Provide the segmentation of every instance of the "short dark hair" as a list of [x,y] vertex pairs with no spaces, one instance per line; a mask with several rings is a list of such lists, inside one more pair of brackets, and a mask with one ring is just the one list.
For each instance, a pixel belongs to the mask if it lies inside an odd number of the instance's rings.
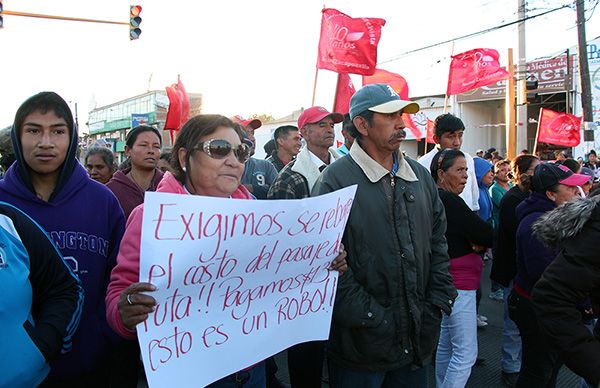
[[291,125],[284,125],[275,129],[274,134],[274,139],[276,144],[275,146],[277,149],[277,140],[280,138],[284,138],[284,139],[288,137],[290,132],[293,131],[299,131],[299,128],[295,126]]
[[461,130],[466,130],[463,121],[459,118],[449,113],[445,113],[436,117],[434,124],[434,131],[435,135],[439,138],[445,133],[450,133],[455,132]]
[[144,132],[152,132],[157,135],[157,136],[162,147],[162,138],[160,132],[155,128],[150,126],[144,125],[140,125],[133,128],[126,136],[126,145],[128,148],[132,148],[139,135]]
[[[356,139],[357,138],[362,137],[360,133],[357,129],[352,120],[350,117],[349,113],[345,113],[347,114],[344,114],[344,118],[342,126],[342,130],[349,134],[351,136]],[[369,123],[371,126],[371,122],[366,118]],[[372,116],[371,114],[371,118],[372,120]]]
[[454,165],[455,160],[460,157],[466,157],[462,151],[447,148],[438,152],[433,158],[430,167],[431,174],[433,178],[436,183],[438,182],[438,171],[441,170],[445,172]]
[[[243,133],[239,126],[235,125],[230,119],[224,116],[216,114],[202,114],[190,118],[183,126],[180,131],[172,150],[171,166],[173,171],[172,171],[177,180],[183,184],[188,173],[190,173],[190,165],[189,161],[191,156],[194,152],[194,148],[202,137],[212,134],[220,127],[229,127],[233,129],[243,142]],[[184,148],[187,152],[185,166],[181,166],[179,162],[179,150]],[[186,167],[185,172],[182,167]]]
[[172,153],[169,151],[164,151],[166,152],[162,152],[160,156],[160,159],[168,161],[170,161],[170,160]]
[[566,159],[562,164],[574,173],[578,173],[581,168],[581,167],[580,163],[573,159]]
[[[355,116],[355,118],[360,116],[361,117],[367,122],[369,126],[373,126],[373,120],[374,114],[375,112],[368,110],[364,110],[366,111],[361,112]],[[353,119],[352,121],[352,126],[347,128],[350,128],[351,130],[349,133],[357,140],[362,140],[362,135],[358,130],[354,124]]]
[[88,158],[92,155],[100,155],[103,161],[112,172],[114,169],[115,163],[115,159],[114,155],[112,151],[105,147],[91,147],[86,153],[84,159],[84,163],[87,165]]

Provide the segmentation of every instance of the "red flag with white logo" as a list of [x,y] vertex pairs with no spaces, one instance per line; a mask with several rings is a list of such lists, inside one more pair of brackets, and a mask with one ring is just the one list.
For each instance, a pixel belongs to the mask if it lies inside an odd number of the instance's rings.
[[385,19],[375,18],[353,18],[335,9],[325,7],[322,11],[322,20],[317,62],[317,68],[329,70],[340,73],[349,73],[365,75],[370,75],[374,73],[377,60],[377,47],[381,34],[381,29],[386,23]]
[[423,136],[420,130],[417,126],[412,119],[412,115],[405,113],[402,114],[402,119],[404,123],[405,127],[409,129],[417,140],[421,140]]
[[478,48],[452,56],[447,88],[447,95],[459,94],[474,89],[494,83],[501,80],[506,79],[510,76],[508,72],[500,66],[499,59],[499,54],[497,50],[486,48]]
[[355,89],[351,79],[349,75],[345,73],[338,74],[338,79],[335,98],[333,111],[338,113],[345,114],[349,112],[349,106],[351,97],[355,93]]
[[426,142],[432,144],[436,144],[436,143],[433,137],[434,133],[434,129],[435,125],[434,121],[427,119],[426,130],[426,134],[427,134],[426,138]]
[[580,131],[582,117],[578,117],[571,114],[557,112],[541,107],[538,125],[538,141],[551,144],[572,147],[579,145],[581,140]]
[[362,80],[363,86],[369,84],[381,83],[390,85],[398,94],[402,100],[409,100],[409,90],[408,85],[406,81],[401,75],[397,74],[384,70],[380,69],[376,69],[374,74],[367,76],[363,75]]

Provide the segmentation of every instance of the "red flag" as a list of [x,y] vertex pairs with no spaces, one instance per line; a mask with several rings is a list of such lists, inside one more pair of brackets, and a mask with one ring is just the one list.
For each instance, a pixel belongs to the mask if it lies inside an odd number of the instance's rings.
[[432,144],[436,144],[435,140],[433,138],[434,132],[434,128],[435,124],[433,120],[427,119],[426,130],[427,135],[426,138],[426,142]]
[[499,60],[499,53],[494,49],[479,48],[452,56],[452,61],[450,65],[450,69],[447,90],[447,95],[459,94],[474,89],[508,78],[510,75],[507,71],[500,67]]
[[582,118],[570,114],[557,112],[541,107],[538,125],[538,141],[561,146],[573,147],[580,144],[580,128]]
[[409,100],[409,91],[407,83],[405,79],[401,75],[390,72],[380,69],[376,69],[374,74],[369,76],[364,76],[363,74],[362,81],[363,85],[378,83],[382,83],[390,85],[398,94],[402,100]]
[[350,77],[347,73],[339,73],[338,78],[333,112],[336,112],[344,114],[349,112],[349,108],[350,100],[352,96],[355,92],[354,86]]
[[412,119],[411,115],[406,113],[402,113],[402,119],[404,123],[405,127],[409,129],[417,140],[423,139],[422,138],[422,134],[421,132]]
[[164,130],[178,131],[187,120],[189,116],[190,106],[189,98],[181,81],[178,78],[178,83],[165,88],[169,99],[169,106],[166,117]]
[[323,8],[322,13],[322,20],[318,54],[317,63],[317,68],[330,70],[340,73],[349,73],[369,75],[374,73],[377,60],[377,47],[381,34],[381,29],[386,23],[385,19],[375,18],[353,18],[332,8]]

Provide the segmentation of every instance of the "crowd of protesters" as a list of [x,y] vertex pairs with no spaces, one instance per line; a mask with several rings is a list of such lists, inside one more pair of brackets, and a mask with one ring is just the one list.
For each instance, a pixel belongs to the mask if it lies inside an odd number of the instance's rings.
[[[276,128],[266,160],[254,158],[254,131],[262,125],[261,121],[207,114],[192,117],[184,124],[170,153],[161,153],[162,137],[156,127],[140,125],[130,130],[125,140],[126,161],[119,167],[111,150],[102,146],[90,148],[79,163],[77,127],[67,103],[53,91],[30,96],[17,110],[11,133],[14,159],[0,183],[0,307],[2,330],[0,387],[136,387],[143,374],[135,328],[154,311],[153,284],[138,282],[144,194],[149,191],[250,200],[303,199],[357,184],[357,192],[337,256],[329,268],[340,272],[329,340],[300,343],[286,350],[291,387],[321,387],[326,364],[330,387],[428,387],[428,368],[435,368],[435,387],[465,387],[478,358],[477,329],[487,325],[487,318],[478,313],[484,260],[492,259],[490,298],[504,304],[501,369],[503,383],[512,387],[553,387],[563,363],[582,377],[582,387],[600,384],[600,344],[592,332],[600,306],[600,261],[597,244],[600,239],[600,196],[595,196],[600,169],[593,150],[585,163],[561,151],[553,162],[543,162],[525,150],[513,160],[503,159],[495,148],[477,151],[474,157],[461,150],[466,127],[460,118],[447,113],[435,118],[434,147],[417,161],[405,156],[400,147],[405,136],[402,113],[414,114],[420,109],[416,103],[402,100],[387,84],[370,84],[355,92],[345,115],[316,106],[303,111],[296,126],[287,125]],[[282,387],[273,356],[213,383],[210,387]],[[333,148],[337,123],[342,123],[343,145]]]

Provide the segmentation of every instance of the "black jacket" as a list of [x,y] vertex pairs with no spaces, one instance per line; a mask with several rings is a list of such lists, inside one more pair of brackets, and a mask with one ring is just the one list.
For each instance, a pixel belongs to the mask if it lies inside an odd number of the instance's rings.
[[456,294],[449,271],[449,261],[445,236],[446,224],[445,212],[434,183],[428,171],[417,162],[399,155],[400,169],[394,177],[373,160],[355,142],[350,153],[326,168],[312,190],[314,196],[357,184],[357,190],[343,238],[349,269],[339,280],[329,344],[329,356],[346,368],[376,371],[394,370],[409,364],[424,365],[430,362],[439,337],[441,309],[449,314]]
[[516,233],[518,225],[518,221],[516,215],[516,208],[522,201],[526,199],[529,193],[523,192],[518,186],[514,186],[503,197],[500,204],[499,217],[499,221],[494,242],[494,256],[490,278],[507,288],[509,283],[513,280],[516,274]]
[[550,341],[561,353],[562,358],[567,366],[594,386],[600,382],[600,332],[597,327],[594,335],[583,325],[581,312],[578,307],[584,299],[591,298],[592,309],[597,313],[600,309],[600,196],[568,203],[541,217],[534,227],[536,233],[541,240],[554,247],[560,248],[560,252],[556,258],[548,267],[533,289],[532,300],[540,324]]

